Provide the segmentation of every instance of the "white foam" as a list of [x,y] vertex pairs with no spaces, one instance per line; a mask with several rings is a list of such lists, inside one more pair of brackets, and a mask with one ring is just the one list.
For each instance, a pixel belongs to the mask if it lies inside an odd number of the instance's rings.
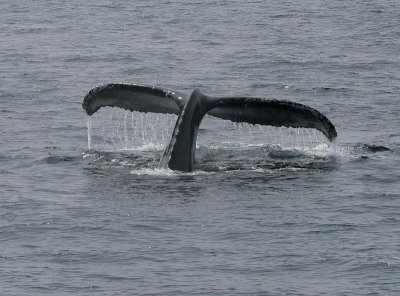
[[165,145],[164,144],[156,143],[148,143],[140,146],[132,147],[124,149],[121,150],[124,151],[162,151],[165,149]]
[[174,171],[168,168],[169,169],[153,168],[140,168],[142,169],[132,170],[130,173],[134,175],[143,176],[143,175],[154,176],[177,177],[175,176],[189,176],[204,175],[208,175],[213,173],[215,172],[207,172],[199,170],[197,170],[190,172],[186,172]]

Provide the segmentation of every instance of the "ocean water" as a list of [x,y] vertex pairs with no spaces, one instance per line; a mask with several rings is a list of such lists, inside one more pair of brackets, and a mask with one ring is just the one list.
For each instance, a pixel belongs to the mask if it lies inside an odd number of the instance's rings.
[[[210,1],[21,1],[0,2],[0,295],[400,295],[400,282],[400,1],[393,1]],[[135,83],[157,85],[188,93],[196,86],[209,95],[245,95],[290,100],[309,105],[325,114],[335,125],[339,136],[335,150],[314,131],[238,125],[207,116],[200,127],[195,170],[191,173],[178,173],[156,168],[174,121],[174,116],[132,113],[112,108],[101,109],[91,120],[91,146],[88,150],[87,118],[80,105],[84,96],[92,87],[109,82]]]

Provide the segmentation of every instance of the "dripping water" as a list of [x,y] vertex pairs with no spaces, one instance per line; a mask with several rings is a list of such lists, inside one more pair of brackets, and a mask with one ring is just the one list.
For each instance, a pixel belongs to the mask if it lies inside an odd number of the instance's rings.
[[92,134],[92,130],[91,132],[92,126],[92,120],[91,116],[86,115],[87,134],[88,144],[88,150],[91,150]]
[[255,144],[263,144],[273,146],[278,146],[282,148],[294,150],[301,150],[303,151],[319,149],[322,147],[328,148],[332,145],[321,132],[314,129],[300,128],[266,126],[260,125],[253,125],[245,123],[233,123],[234,130],[236,130],[236,135],[229,136],[225,133],[222,138],[227,139],[231,142],[238,143],[243,143],[243,142]]
[[[94,115],[86,117],[88,138],[88,150],[93,149],[103,151],[134,150],[154,150],[162,151],[171,139],[177,115],[134,112],[113,108],[103,108]],[[206,117],[202,124],[208,132],[207,143],[201,143],[202,135],[198,139],[198,144],[219,147],[227,145],[232,146],[262,146],[280,150],[297,151],[303,153],[332,154],[336,154],[336,143],[329,143],[323,134],[313,129],[301,129],[255,125],[244,123],[233,123],[233,132],[226,132],[233,122]],[[216,138],[215,142],[210,140],[210,135]],[[214,128],[218,125],[218,129]]]
[[337,147],[338,143],[337,142],[337,138],[336,138],[330,143],[331,151],[331,155],[334,157],[338,156],[337,155]]
[[88,132],[88,145],[90,145],[90,149],[94,149],[102,151],[110,151],[144,149],[150,148],[151,149],[162,150],[165,146],[170,138],[177,115],[169,114],[158,114],[152,113],[132,112],[120,109],[112,108],[103,108],[92,116],[90,124],[87,118]]

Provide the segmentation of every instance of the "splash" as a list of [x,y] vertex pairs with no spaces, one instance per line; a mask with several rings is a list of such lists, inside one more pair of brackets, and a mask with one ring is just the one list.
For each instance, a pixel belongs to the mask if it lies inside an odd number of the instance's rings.
[[171,177],[175,175],[175,172],[169,169],[151,168],[142,168],[140,169],[132,170],[130,173],[134,175],[141,176],[162,176]]
[[139,176],[153,176],[170,177],[191,176],[206,175],[210,175],[216,172],[211,172],[207,171],[197,170],[190,172],[185,172],[175,171],[170,169],[156,168],[142,168],[140,169],[136,169],[131,171],[130,174],[136,175]]

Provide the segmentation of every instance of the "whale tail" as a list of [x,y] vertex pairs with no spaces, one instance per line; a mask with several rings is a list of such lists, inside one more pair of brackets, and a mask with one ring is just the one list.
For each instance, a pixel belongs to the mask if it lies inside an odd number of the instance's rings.
[[89,91],[84,98],[82,105],[83,108],[90,117],[102,107],[118,107],[132,111],[144,112],[178,114],[185,104],[187,99],[186,95],[170,90],[151,86],[122,84],[112,83],[113,84],[102,85],[94,88]]
[[109,84],[97,87],[88,92],[83,101],[82,106],[88,115],[92,115],[103,106],[118,107],[133,111],[177,114],[178,118],[176,122],[172,137],[159,163],[159,167],[183,171],[192,171],[194,163],[197,132],[203,117],[207,114],[230,121],[281,127],[306,128],[316,129],[323,133],[329,141],[333,141],[337,136],[336,129],[326,116],[311,107],[294,102],[251,97],[209,97],[196,88],[189,97],[183,94],[171,90],[149,86],[118,84]]

